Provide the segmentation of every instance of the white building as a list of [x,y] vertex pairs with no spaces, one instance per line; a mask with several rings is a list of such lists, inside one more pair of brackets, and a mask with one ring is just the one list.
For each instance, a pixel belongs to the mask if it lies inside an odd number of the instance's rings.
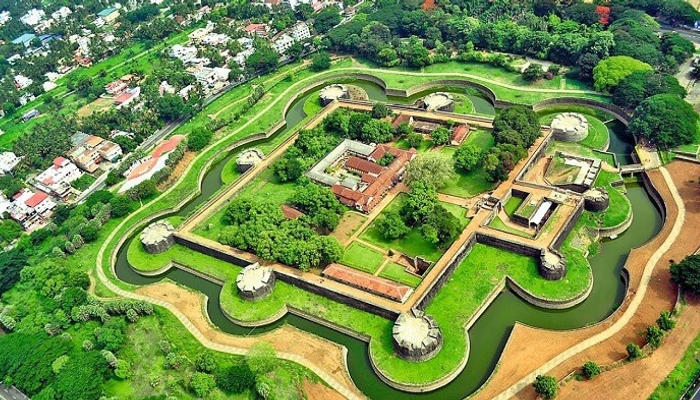
[[127,106],[137,100],[140,96],[141,88],[137,86],[137,87],[127,89],[122,93],[115,97],[114,102],[117,109]]
[[207,26],[202,28],[198,28],[188,35],[189,39],[193,42],[196,43],[200,42],[203,38],[211,32],[213,31],[214,24],[207,24]]
[[207,88],[211,89],[215,89],[219,86],[223,86],[224,84],[228,82],[228,77],[231,70],[227,68],[216,68],[202,67],[194,73],[194,76],[201,85]]
[[31,93],[24,93],[19,99],[19,103],[23,106],[30,102],[35,100],[37,98]]
[[176,92],[176,88],[171,85],[165,80],[160,83],[158,91],[159,91],[159,95],[162,96],[167,93],[168,94],[173,94]]
[[232,39],[228,35],[215,33],[211,32],[213,33],[209,33],[201,39],[200,43],[204,45],[217,46],[224,45]]
[[11,206],[12,206],[12,202],[6,198],[4,194],[0,192],[0,219],[4,219],[5,214],[7,213],[9,214]]
[[180,90],[177,94],[182,98],[186,100],[189,99],[189,95],[190,93],[194,88],[194,86],[192,85],[188,85]]
[[51,14],[52,18],[55,20],[59,21],[69,16],[72,12],[68,7],[63,6]]
[[51,166],[36,177],[35,180],[36,186],[45,191],[50,192],[61,198],[65,197],[69,194],[71,187],[71,183],[78,179],[82,174],[78,167],[69,160],[63,157],[57,157]]
[[308,26],[305,22],[299,22],[293,26],[291,30],[291,34],[294,39],[298,41],[303,41],[311,37],[310,30]]
[[10,11],[2,11],[4,12],[0,12],[0,26],[4,25],[5,24],[11,20],[12,18],[9,12]]
[[38,9],[31,9],[24,15],[20,19],[21,22],[27,25],[32,26],[38,25],[42,20],[45,15],[45,11]]
[[24,188],[12,197],[12,203],[9,208],[10,216],[22,225],[26,230],[35,225],[39,225],[47,221],[56,205],[56,204],[46,193],[39,191],[35,193],[28,189]]
[[253,48],[248,48],[239,53],[235,55],[232,59],[241,66],[245,66],[246,61],[248,57],[249,57],[254,53],[255,49]]
[[196,47],[192,46],[184,46],[177,44],[170,49],[169,56],[180,59],[184,64],[193,59],[196,58],[198,52]]
[[33,83],[32,79],[20,74],[19,74],[14,77],[14,82],[15,86],[18,90],[22,90],[29,86]]
[[45,93],[56,88],[57,86],[58,85],[53,82],[49,81],[42,83],[42,87]]
[[16,156],[13,152],[2,152],[0,155],[0,176],[10,173],[14,167],[18,165],[22,158]]
[[283,54],[293,45],[295,41],[292,37],[287,34],[283,34],[283,35],[273,42],[272,46],[279,54]]

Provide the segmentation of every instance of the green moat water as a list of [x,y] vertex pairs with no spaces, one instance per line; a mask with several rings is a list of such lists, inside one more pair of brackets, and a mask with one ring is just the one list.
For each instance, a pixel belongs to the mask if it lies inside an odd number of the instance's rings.
[[[589,258],[593,269],[594,285],[591,294],[583,303],[566,310],[551,310],[535,307],[522,300],[509,290],[502,292],[468,332],[471,344],[468,362],[465,369],[451,382],[442,388],[428,393],[415,394],[399,391],[385,384],[374,373],[369,361],[368,344],[355,338],[297,316],[289,315],[272,324],[257,328],[244,327],[232,323],[224,314],[219,306],[220,286],[179,269],[173,269],[157,277],[146,277],[138,274],[128,264],[126,252],[129,240],[119,250],[115,269],[118,278],[126,282],[137,285],[149,284],[166,278],[201,292],[208,296],[207,311],[210,319],[220,330],[237,335],[250,335],[270,330],[287,323],[345,346],[348,350],[348,368],[357,387],[370,398],[403,398],[452,399],[463,398],[474,392],[487,380],[494,368],[515,322],[548,329],[562,330],[578,328],[598,322],[609,316],[621,304],[625,291],[625,283],[622,277],[622,267],[631,248],[639,246],[655,236],[662,226],[661,214],[643,187],[638,184],[628,184],[628,197],[631,201],[634,219],[631,227],[616,239],[602,243],[597,254]],[[207,173],[202,183],[202,193],[176,214],[185,217],[208,199],[222,186],[220,171],[233,154],[216,163]],[[293,104],[286,117],[288,127],[283,132],[298,124],[304,118],[303,105],[309,95],[305,95]],[[373,100],[384,100],[382,90],[374,85],[356,81],[352,83],[365,88]]]

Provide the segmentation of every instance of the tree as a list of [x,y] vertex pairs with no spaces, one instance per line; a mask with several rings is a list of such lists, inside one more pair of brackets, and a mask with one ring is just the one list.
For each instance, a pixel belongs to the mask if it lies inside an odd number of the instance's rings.
[[363,123],[359,136],[354,137],[366,143],[384,143],[393,139],[394,133],[392,125],[385,120],[371,119]]
[[408,42],[403,42],[399,48],[399,53],[404,59],[409,66],[421,68],[431,64],[430,54],[419,38],[415,36],[411,36]]
[[112,198],[109,202],[111,209],[111,213],[113,217],[118,218],[126,215],[131,212],[132,204],[131,200],[125,196],[121,195],[117,195]]
[[483,151],[477,146],[473,144],[467,144],[458,148],[456,152],[453,155],[454,162],[456,168],[465,172],[469,172],[473,170],[483,159]]
[[390,113],[390,111],[384,103],[375,103],[373,106],[372,111],[371,113],[373,118],[379,119],[387,117]]
[[411,148],[419,148],[423,141],[423,137],[421,134],[417,133],[410,133],[406,136],[406,140],[408,144]]
[[631,343],[626,346],[627,354],[628,352],[628,357],[626,358],[631,361],[639,358],[642,356],[642,352],[639,346],[635,343]]
[[700,294],[700,255],[689,255],[679,263],[674,263],[671,267],[671,271],[672,281],[680,285],[681,288],[696,294]]
[[596,5],[588,3],[576,3],[564,9],[563,14],[564,17],[586,25],[592,25],[599,22],[600,16],[596,12]]
[[398,213],[392,211],[384,214],[377,218],[375,225],[376,228],[382,237],[387,240],[392,240],[400,238],[406,235],[409,231],[409,229],[403,221]]
[[659,328],[665,331],[669,331],[675,327],[675,321],[672,319],[670,311],[665,310],[660,313],[659,319],[658,317],[657,322],[657,326],[658,324]]
[[187,104],[182,97],[174,94],[165,94],[156,100],[156,105],[155,107],[158,114],[163,120],[171,122],[192,112],[192,107]]
[[591,81],[593,78],[593,70],[601,60],[600,56],[594,53],[590,52],[586,52],[581,55],[577,60],[576,65],[578,68],[578,74],[579,78],[585,81]]
[[504,143],[508,143],[521,146],[528,149],[536,140],[540,135],[540,126],[539,121],[534,111],[523,106],[511,106],[500,112],[494,120],[493,128],[494,139],[497,144]]
[[623,80],[627,76],[636,71],[652,70],[652,67],[648,64],[628,56],[613,56],[599,62],[593,70],[594,86],[596,90],[604,92],[609,92]]
[[669,74],[650,71],[636,71],[623,79],[613,91],[613,103],[622,107],[632,109],[636,107],[645,99],[654,95],[661,94],[674,94],[683,99],[686,95],[686,90],[679,84],[677,79]]
[[196,396],[201,398],[206,397],[216,386],[215,377],[209,374],[200,372],[195,372],[192,376],[190,382],[190,386],[193,392]]
[[598,364],[593,361],[588,361],[583,365],[582,370],[583,376],[587,379],[591,379],[601,373],[600,366],[599,368]]
[[537,393],[546,399],[552,399],[556,397],[558,390],[558,384],[555,378],[551,376],[545,375],[537,375],[535,381],[533,385]]
[[670,94],[662,94],[652,96],[646,99],[636,108],[627,130],[629,134],[636,135],[648,140],[660,149],[666,149],[693,142],[695,139],[698,119],[698,115],[689,104],[677,96]]
[[[317,72],[329,69],[331,65],[331,60],[330,56],[327,52],[323,51],[315,54],[312,58],[311,70]],[[303,3],[299,5],[304,5]]]
[[255,382],[255,377],[248,366],[245,362],[240,361],[220,370],[215,376],[217,386],[227,393],[241,393],[253,386]]
[[279,60],[279,54],[265,41],[259,40],[255,42],[255,51],[250,55],[246,61],[246,68],[250,74],[257,71],[266,72],[276,68]]
[[202,128],[194,131],[188,135],[187,140],[187,145],[188,149],[194,151],[198,151],[202,149],[208,145],[213,135],[211,130],[206,128]]
[[533,82],[543,78],[545,73],[541,65],[537,63],[532,63],[522,72],[522,76],[526,81]]
[[210,373],[214,372],[217,368],[217,364],[215,359],[212,354],[213,353],[208,352],[204,352],[199,354],[195,360],[195,366],[198,371],[206,373]]
[[446,127],[440,126],[431,133],[431,138],[434,146],[440,146],[448,144],[450,141],[451,133]]
[[322,34],[323,34],[331,30],[333,27],[341,22],[342,17],[340,15],[338,6],[330,6],[325,8],[320,12],[316,14],[314,21],[314,26],[315,30]]
[[438,201],[436,189],[431,185],[420,182],[416,182],[411,189],[406,195],[405,199],[399,212],[402,218],[409,226],[413,226],[424,223],[427,219],[429,215],[433,213]]
[[656,326],[652,325],[647,327],[646,334],[647,341],[654,347],[657,348],[660,346],[663,335],[663,331]]
[[437,152],[431,152],[419,156],[410,162],[406,169],[405,181],[407,185],[412,187],[418,184],[422,184],[429,185],[435,188],[441,188],[445,186],[449,180],[455,176],[454,165],[450,157]]
[[128,379],[132,376],[131,365],[127,360],[118,359],[116,365],[114,372],[116,377],[122,380]]
[[274,368],[276,361],[276,352],[270,343],[261,341],[252,346],[247,355],[246,362],[252,373],[257,376],[264,374],[270,371]]

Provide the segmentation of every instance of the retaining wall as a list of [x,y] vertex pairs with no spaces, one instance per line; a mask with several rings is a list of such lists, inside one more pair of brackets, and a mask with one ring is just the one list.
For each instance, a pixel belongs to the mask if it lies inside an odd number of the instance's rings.
[[615,105],[601,102],[596,100],[576,97],[559,97],[557,98],[545,99],[533,105],[532,109],[536,112],[546,109],[547,107],[559,105],[567,105],[571,104],[585,106],[608,112],[621,122],[626,126],[629,124],[630,115],[623,109]]

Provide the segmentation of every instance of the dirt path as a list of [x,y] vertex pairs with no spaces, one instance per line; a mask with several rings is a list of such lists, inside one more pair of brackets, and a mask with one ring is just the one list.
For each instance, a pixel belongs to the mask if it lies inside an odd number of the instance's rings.
[[[279,353],[285,353],[297,355],[306,361],[305,365],[311,365],[327,373],[346,388],[351,388],[354,395],[360,398],[364,396],[357,390],[348,373],[345,366],[345,349],[341,346],[317,336],[312,335],[288,325],[276,329],[257,336],[252,328],[249,336],[238,336],[225,333],[213,327],[201,310],[205,309],[206,299],[204,295],[186,289],[168,281],[140,287],[136,293],[169,303],[186,318],[201,335],[198,340],[226,347],[236,351],[228,351],[244,355],[250,347],[261,341],[270,342]],[[342,398],[337,392],[325,387],[326,391],[335,393]]]

